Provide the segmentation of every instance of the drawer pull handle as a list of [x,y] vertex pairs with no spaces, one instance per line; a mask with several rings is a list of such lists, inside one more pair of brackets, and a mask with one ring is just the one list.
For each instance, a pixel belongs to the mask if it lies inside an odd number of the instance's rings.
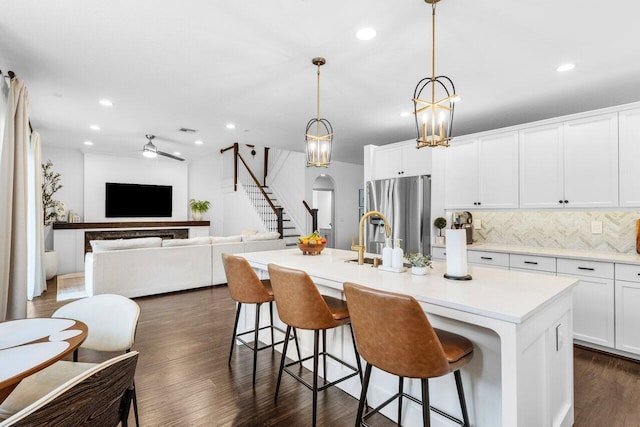
[[486,257],[482,256],[481,259],[486,260],[493,260],[493,258],[491,257]]
[[524,261],[525,264],[538,265],[538,262],[530,261]]
[[583,270],[592,271],[596,270],[594,268],[586,267],[580,267],[579,265],[578,269]]

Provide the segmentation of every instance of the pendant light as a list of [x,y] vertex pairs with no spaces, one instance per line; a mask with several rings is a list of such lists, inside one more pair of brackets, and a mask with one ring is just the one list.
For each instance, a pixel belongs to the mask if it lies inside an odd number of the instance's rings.
[[320,117],[320,67],[326,63],[325,58],[317,57],[312,60],[313,64],[317,66],[317,113],[316,118],[310,120],[306,126],[305,139],[305,146],[307,157],[307,166],[322,167],[328,167],[331,161],[333,134],[333,130],[329,121]]
[[[431,77],[426,77],[419,81],[414,91],[413,97],[417,136],[417,148],[428,147],[448,146],[451,139],[454,110],[454,103],[460,98],[455,92],[455,88],[451,79],[444,75],[436,76],[435,71],[435,19],[436,5],[440,0],[423,0],[432,6],[432,72]],[[422,98],[423,92],[429,99]]]

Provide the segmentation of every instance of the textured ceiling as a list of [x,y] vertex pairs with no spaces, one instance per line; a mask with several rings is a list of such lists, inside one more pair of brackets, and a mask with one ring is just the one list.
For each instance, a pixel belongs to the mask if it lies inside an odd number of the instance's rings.
[[[411,98],[417,81],[430,74],[431,8],[421,0],[208,0],[173,1],[109,0],[4,1],[0,2],[0,70],[12,70],[26,82],[30,96],[32,125],[41,133],[44,145],[120,155],[139,155],[147,133],[158,135],[154,143],[163,151],[179,151],[190,161],[236,142],[302,151],[305,124],[315,115],[316,74],[311,58],[324,55],[328,62],[321,70],[321,115],[331,121],[335,130],[334,159],[362,164],[362,145],[387,143],[414,138],[413,119],[399,114],[412,108]],[[436,73],[450,76],[463,99],[456,107],[454,136],[561,115],[640,100],[640,3],[628,0],[600,1],[576,0],[524,2],[511,0],[444,0],[438,4]],[[355,32],[363,26],[375,27],[378,37],[365,43],[356,39]],[[576,68],[566,74],[554,71],[563,62],[575,62]],[[110,98],[114,104],[110,109],[97,105],[100,98]],[[194,136],[177,132],[182,126],[199,130]],[[227,122],[236,123],[236,130],[225,129]],[[90,124],[99,124],[101,131],[89,130]],[[92,147],[83,146],[85,139],[95,142]],[[202,146],[193,145],[196,138],[205,142]]]

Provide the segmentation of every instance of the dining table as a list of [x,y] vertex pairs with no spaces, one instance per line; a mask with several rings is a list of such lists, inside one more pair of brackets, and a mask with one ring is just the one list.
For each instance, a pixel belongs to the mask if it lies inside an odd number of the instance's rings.
[[27,318],[0,322],[0,404],[5,400],[23,379],[51,365],[71,353],[80,346],[87,337],[88,329],[86,324],[78,320],[63,318]]

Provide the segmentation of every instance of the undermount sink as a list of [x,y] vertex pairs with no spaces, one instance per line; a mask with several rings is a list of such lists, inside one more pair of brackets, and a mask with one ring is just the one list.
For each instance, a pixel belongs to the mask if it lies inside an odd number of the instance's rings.
[[[369,264],[373,265],[374,263],[374,258],[369,257],[365,257],[364,260],[364,264]],[[358,259],[357,258],[355,259],[350,259],[345,261],[345,262],[350,263],[358,263]],[[379,259],[380,265],[381,263],[381,259]]]

